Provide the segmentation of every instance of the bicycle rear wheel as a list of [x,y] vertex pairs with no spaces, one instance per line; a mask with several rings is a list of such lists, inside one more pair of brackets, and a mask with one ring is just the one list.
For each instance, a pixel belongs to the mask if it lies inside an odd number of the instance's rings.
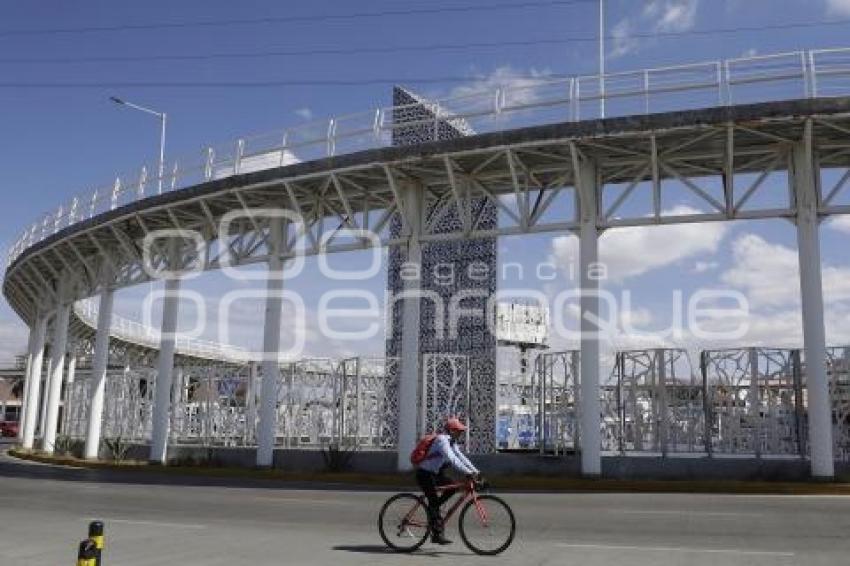
[[514,538],[516,525],[513,513],[509,506],[501,499],[492,495],[479,495],[476,500],[469,501],[463,509],[459,521],[459,532],[464,543],[475,553],[481,555],[495,555],[501,553],[510,546]]
[[388,547],[401,552],[411,552],[416,550],[426,541],[430,531],[427,513],[427,504],[423,497],[408,493],[401,493],[393,496],[387,500],[381,509],[378,519],[378,526],[381,537]]

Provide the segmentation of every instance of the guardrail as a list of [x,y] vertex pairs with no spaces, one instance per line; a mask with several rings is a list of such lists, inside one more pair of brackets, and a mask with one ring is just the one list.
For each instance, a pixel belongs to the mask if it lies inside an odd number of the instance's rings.
[[39,219],[23,232],[8,251],[7,266],[26,249],[68,226],[146,197],[237,174],[368,149],[390,146],[394,129],[433,124],[435,131],[443,120],[465,121],[477,133],[559,122],[600,118],[600,101],[605,101],[605,117],[642,114],[717,106],[825,96],[850,95],[850,47],[764,55],[648,69],[596,76],[581,76],[541,80],[520,85],[483,90],[424,103],[434,113],[434,119],[398,122],[393,117],[421,108],[422,104],[388,107],[306,123],[269,133],[249,136],[184,157],[167,159],[159,178],[159,163],[144,165],[133,173],[115,176],[114,181],[81,194]]
[[[248,350],[236,346],[185,337],[178,334],[175,338],[175,349],[177,353],[189,357],[222,361],[236,363],[246,363],[251,360]],[[113,313],[111,317],[109,335],[117,339],[156,350],[160,348],[160,332],[139,322],[122,317]],[[91,328],[97,328],[98,314],[98,309],[93,297],[75,302],[73,307],[75,315]]]

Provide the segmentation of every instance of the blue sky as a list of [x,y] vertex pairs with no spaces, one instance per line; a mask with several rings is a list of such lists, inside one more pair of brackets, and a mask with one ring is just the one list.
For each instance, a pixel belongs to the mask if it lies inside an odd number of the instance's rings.
[[[312,118],[355,112],[390,104],[390,81],[409,85],[427,95],[445,95],[460,87],[509,83],[534,74],[594,74],[597,68],[597,7],[595,2],[520,2],[508,9],[505,1],[347,2],[320,0],[311,3],[213,2],[68,2],[6,3],[0,28],[0,114],[5,134],[0,142],[0,162],[3,172],[0,241],[9,245],[25,225],[73,195],[156,158],[158,126],[151,117],[112,105],[107,97],[116,95],[169,113],[168,153],[186,153],[248,133],[269,131]],[[850,46],[850,0],[607,0],[609,72],[763,53]],[[634,318],[650,328],[668,317],[671,289],[692,290],[700,286],[741,289],[755,303],[753,341],[793,344],[799,342],[799,315],[787,277],[796,277],[794,227],[783,220],[715,225],[704,229],[658,228],[642,242],[641,261],[647,271],[623,264],[623,277],[611,285],[634,293]],[[850,344],[850,302],[843,276],[850,275],[846,246],[850,223],[834,222],[822,228],[823,261],[827,271],[828,340]],[[556,281],[521,282],[544,291],[572,284],[565,275],[571,245],[566,236],[550,235],[502,239],[499,261],[531,264],[553,260],[563,269]],[[25,328],[5,304],[0,311],[0,357],[7,359],[26,344]],[[381,353],[381,337],[362,343],[330,343],[310,334],[308,352],[317,355]],[[290,81],[340,81],[363,84],[230,87],[164,87],[163,83],[251,83]],[[308,305],[327,287],[312,267],[286,287],[304,293]],[[454,12],[307,21],[303,18],[325,15],[449,8]],[[610,233],[602,239],[603,257],[628,258],[633,238]],[[229,283],[219,274],[211,274],[186,285],[203,291],[212,304]],[[140,289],[118,293],[118,311],[130,316],[139,316]],[[477,48],[403,50],[422,46],[493,43],[501,41],[531,43]],[[252,57],[260,52],[341,50],[349,53]],[[163,56],[240,54],[248,56],[181,60],[151,59]],[[673,237],[683,243],[677,250],[658,249],[659,243]],[[767,254],[776,260],[747,271],[742,268]],[[364,289],[381,290],[385,284],[382,276],[361,284]],[[259,338],[255,324],[241,337],[247,344]],[[773,29],[769,27],[818,22],[830,25]],[[366,260],[354,256],[336,261],[352,266]],[[698,33],[729,28],[750,28],[733,33]],[[499,284],[505,289],[521,284],[509,279]],[[110,31],[78,31],[95,27],[117,27]],[[228,25],[177,25],[231,21]],[[86,88],[63,86],[69,83],[97,84]],[[232,23],[267,18],[266,23]],[[146,82],[149,86],[111,86]],[[173,27],[144,27],[165,22]]]

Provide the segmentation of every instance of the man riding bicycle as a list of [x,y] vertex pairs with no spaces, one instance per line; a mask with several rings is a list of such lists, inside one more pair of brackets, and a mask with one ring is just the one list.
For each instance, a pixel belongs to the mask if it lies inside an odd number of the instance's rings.
[[428,516],[432,537],[432,543],[444,545],[452,543],[444,535],[444,527],[439,507],[456,493],[456,489],[444,490],[441,495],[436,492],[438,487],[452,483],[446,472],[450,466],[468,478],[478,477],[479,471],[460,450],[456,440],[467,430],[466,425],[457,418],[451,417],[446,420],[443,433],[431,435],[419,442],[430,442],[420,461],[416,463],[416,476],[417,482],[428,500]]

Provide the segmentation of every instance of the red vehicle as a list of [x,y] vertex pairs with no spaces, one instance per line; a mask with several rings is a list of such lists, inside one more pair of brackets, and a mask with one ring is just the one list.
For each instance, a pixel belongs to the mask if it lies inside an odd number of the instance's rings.
[[4,421],[0,423],[0,436],[7,437],[17,437],[19,430],[19,423],[16,421]]

